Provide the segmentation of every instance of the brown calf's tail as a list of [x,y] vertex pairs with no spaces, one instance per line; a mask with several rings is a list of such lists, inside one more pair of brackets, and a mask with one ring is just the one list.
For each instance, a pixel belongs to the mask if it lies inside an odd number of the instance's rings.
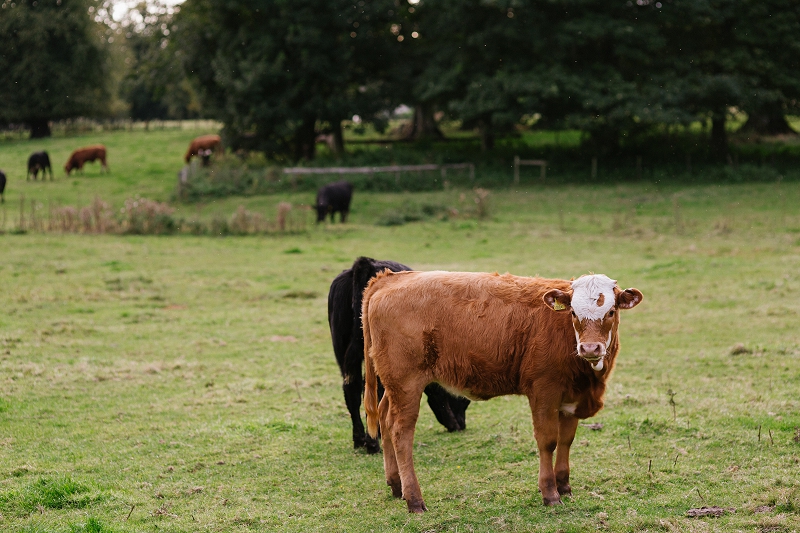
[[373,438],[378,438],[378,403],[377,380],[373,362],[370,353],[372,345],[369,323],[368,307],[369,307],[369,295],[365,295],[362,305],[362,323],[364,338],[365,383],[364,403],[367,421],[367,432]]

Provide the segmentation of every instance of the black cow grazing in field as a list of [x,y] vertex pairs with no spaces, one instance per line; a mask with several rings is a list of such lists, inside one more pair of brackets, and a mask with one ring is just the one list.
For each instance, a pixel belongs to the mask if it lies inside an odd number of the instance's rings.
[[38,177],[38,173],[41,169],[43,176],[43,180],[46,180],[47,172],[49,170],[51,182],[53,179],[53,173],[48,153],[45,151],[33,152],[29,157],[27,165],[27,169],[26,180],[29,180],[31,175],[35,181]]
[[[364,358],[364,340],[361,321],[362,294],[370,280],[380,272],[386,269],[394,271],[409,271],[410,267],[391,261],[380,261],[365,257],[359,257],[350,269],[344,271],[335,278],[331,285],[328,301],[328,310],[329,322],[335,355],[343,378],[343,387],[346,404],[352,420],[354,448],[365,447],[368,453],[376,453],[380,451],[378,440],[366,435],[360,414],[360,409],[364,383],[362,373],[362,365]],[[466,429],[465,412],[470,402],[468,399],[452,396],[436,383],[425,387],[429,405],[438,421],[451,432]]]
[[5,173],[1,170],[0,171],[0,203],[4,203],[4,191],[6,184],[7,181]]
[[340,212],[341,222],[344,223],[348,214],[353,192],[353,185],[346,181],[341,181],[322,186],[318,191],[316,201],[317,217],[317,223],[324,221],[326,215],[330,213],[331,222],[334,223],[334,216],[336,212]]

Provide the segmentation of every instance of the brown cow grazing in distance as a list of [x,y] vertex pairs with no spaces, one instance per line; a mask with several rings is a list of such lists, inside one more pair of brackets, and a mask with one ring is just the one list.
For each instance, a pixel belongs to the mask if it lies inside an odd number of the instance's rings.
[[185,155],[185,159],[186,163],[189,163],[192,157],[201,153],[205,154],[205,151],[210,150],[212,151],[221,150],[222,146],[221,143],[221,139],[219,135],[204,135],[196,138],[192,141]]
[[[479,401],[510,393],[528,396],[540,459],[539,486],[545,505],[561,504],[561,495],[571,494],[569,479],[569,451],[579,420],[593,416],[602,408],[605,383],[613,369],[620,346],[618,336],[619,310],[632,308],[642,301],[642,293],[636,289],[620,290],[615,281],[603,275],[587,275],[571,281],[481,273],[437,272],[383,272],[372,280],[363,295],[362,316],[365,350],[366,381],[364,401],[369,435],[376,437],[380,422],[386,481],[395,497],[405,498],[410,513],[427,511],[413,465],[413,439],[422,390],[434,381],[449,391]],[[377,376],[386,389],[378,406]]]
[[101,163],[101,172],[104,168],[108,173],[109,171],[106,161],[106,149],[104,145],[94,145],[86,147],[80,148],[73,152],[64,167],[68,176],[74,168],[82,172],[83,167],[86,162],[92,162],[98,159]]

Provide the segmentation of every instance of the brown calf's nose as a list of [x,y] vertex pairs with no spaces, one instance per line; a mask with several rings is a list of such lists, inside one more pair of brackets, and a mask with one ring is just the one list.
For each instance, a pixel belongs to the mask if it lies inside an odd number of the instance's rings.
[[580,343],[580,355],[585,356],[594,356],[599,357],[604,355],[604,348],[603,344],[599,343]]

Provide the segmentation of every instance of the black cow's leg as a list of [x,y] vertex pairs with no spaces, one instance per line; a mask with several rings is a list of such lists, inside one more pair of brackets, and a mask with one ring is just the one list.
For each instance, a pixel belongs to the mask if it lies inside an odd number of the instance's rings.
[[451,409],[449,400],[451,396],[438,384],[433,383],[424,388],[427,395],[428,403],[436,418],[449,432],[457,431],[462,429],[459,425],[454,414]]
[[[362,373],[363,347],[359,350],[357,343],[351,342],[345,354],[343,386],[346,405],[352,421],[353,431],[353,438],[354,448],[365,447],[367,438],[360,414],[360,410],[364,388]],[[371,439],[376,445],[378,443],[372,439]]]
[[341,223],[345,223],[348,215],[348,210],[345,210],[341,211]]
[[449,402],[451,411],[452,411],[460,430],[466,430],[466,410],[470,403],[469,399],[450,395]]

